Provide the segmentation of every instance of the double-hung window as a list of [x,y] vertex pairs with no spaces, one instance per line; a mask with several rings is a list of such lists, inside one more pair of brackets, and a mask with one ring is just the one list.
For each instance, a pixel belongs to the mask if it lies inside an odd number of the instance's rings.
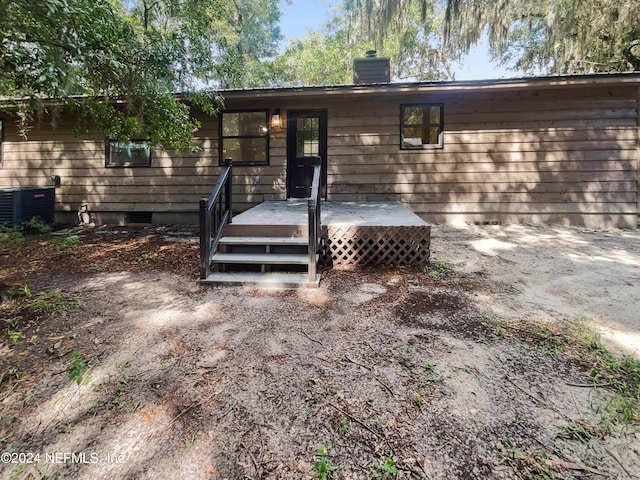
[[2,168],[3,164],[3,152],[4,132],[4,121],[1,117],[0,120],[0,168]]
[[224,159],[230,157],[235,165],[267,165],[269,161],[268,151],[269,145],[268,110],[256,110],[252,111],[225,111],[221,113],[220,124],[220,164],[224,164]]
[[400,105],[400,111],[401,149],[425,149],[442,148],[443,144],[444,116],[444,108],[443,104],[437,103],[429,103],[425,104],[416,104]]

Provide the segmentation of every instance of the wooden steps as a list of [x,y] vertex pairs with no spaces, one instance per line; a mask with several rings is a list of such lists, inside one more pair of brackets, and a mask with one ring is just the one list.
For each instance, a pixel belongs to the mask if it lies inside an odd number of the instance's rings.
[[306,247],[308,244],[308,237],[288,237],[284,238],[279,236],[276,237],[272,236],[226,236],[221,238],[220,245],[283,245],[281,244],[290,245],[302,246]]
[[315,281],[309,282],[308,273],[278,272],[213,272],[205,282],[233,286],[256,286],[270,288],[282,288],[287,289],[304,287],[309,288],[318,288],[320,280],[320,274],[316,275]]
[[314,279],[309,279],[309,263],[307,227],[299,225],[238,225],[230,224],[225,227],[224,234],[219,243],[219,251],[212,256],[211,274],[200,282],[224,285],[246,285],[273,288],[318,288],[320,276],[316,274]]
[[304,254],[291,253],[287,254],[265,253],[218,253],[213,256],[213,263],[220,265],[221,264],[266,265],[304,265],[308,264],[308,255]]

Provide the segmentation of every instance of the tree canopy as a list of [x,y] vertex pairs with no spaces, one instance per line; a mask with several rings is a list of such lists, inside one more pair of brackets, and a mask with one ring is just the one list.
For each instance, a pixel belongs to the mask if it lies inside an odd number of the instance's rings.
[[191,116],[187,105],[178,101],[173,94],[179,92],[212,114],[220,105],[215,94],[201,93],[207,89],[242,85],[259,72],[260,59],[274,55],[279,38],[277,0],[126,0],[121,3],[116,0],[0,0],[0,31],[2,35],[2,47],[0,51],[0,95],[6,99],[21,99],[17,106],[23,130],[27,130],[32,117],[45,109],[77,108],[88,123],[96,124],[111,137],[119,139],[142,137],[165,148],[185,149],[193,146],[193,134],[200,124]]
[[393,78],[407,80],[440,80],[453,78],[452,64],[487,35],[493,56],[502,63],[524,73],[575,73],[640,70],[640,2],[636,0],[340,0],[323,29],[290,42],[283,54],[277,54],[281,36],[279,26],[281,0],[0,0],[0,98],[5,106],[13,99],[22,131],[26,133],[35,116],[42,112],[53,113],[63,108],[76,108],[83,124],[97,126],[113,139],[145,138],[160,147],[182,149],[193,147],[193,133],[199,126],[187,103],[178,101],[176,93],[214,114],[221,105],[215,91],[221,88],[350,83],[353,58],[372,48],[392,59]]
[[407,6],[398,22],[393,22],[378,30],[372,26],[377,24],[369,17],[365,8],[355,3],[355,0],[345,0],[336,6],[321,31],[308,32],[304,37],[291,41],[282,55],[277,60],[281,83],[289,85],[314,85],[352,83],[352,59],[363,56],[367,50],[377,49],[378,56],[391,57],[392,77],[398,80],[434,80],[449,79],[453,77],[451,65],[459,58],[459,53],[444,44],[443,29],[444,10],[433,4],[424,10],[417,2]]
[[388,31],[414,15],[413,10],[418,9],[422,12],[422,21],[428,23],[426,12],[438,7],[444,9],[444,44],[446,48],[464,54],[487,34],[492,55],[505,65],[525,73],[534,71],[551,74],[562,73],[615,72],[640,70],[640,3],[636,0],[349,0],[356,19],[366,19],[367,36],[379,43],[385,41]]

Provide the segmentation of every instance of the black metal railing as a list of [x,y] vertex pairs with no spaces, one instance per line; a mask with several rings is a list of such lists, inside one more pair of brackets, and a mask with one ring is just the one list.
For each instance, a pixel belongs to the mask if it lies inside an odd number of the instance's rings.
[[314,159],[313,176],[310,198],[308,198],[308,246],[309,264],[308,268],[309,282],[315,282],[317,273],[317,261],[321,239],[321,190],[320,186],[321,176],[321,159],[318,157]]
[[228,223],[232,223],[232,159],[226,157],[224,167],[219,178],[208,199],[201,199],[200,204],[200,278],[204,280],[208,278],[210,271],[211,260],[217,249],[222,233],[224,226]]

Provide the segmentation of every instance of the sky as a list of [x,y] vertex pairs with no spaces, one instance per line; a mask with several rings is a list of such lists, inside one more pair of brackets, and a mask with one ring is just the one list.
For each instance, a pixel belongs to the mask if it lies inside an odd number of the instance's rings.
[[[281,44],[283,51],[289,40],[304,36],[307,30],[321,30],[327,19],[332,4],[338,3],[333,0],[292,0],[288,3],[282,0],[281,7],[282,14],[281,21],[281,29],[284,39]],[[486,43],[473,48],[463,61],[463,64],[454,68],[456,75],[456,80],[474,80],[507,78],[518,76],[517,73],[512,72],[490,62]]]

